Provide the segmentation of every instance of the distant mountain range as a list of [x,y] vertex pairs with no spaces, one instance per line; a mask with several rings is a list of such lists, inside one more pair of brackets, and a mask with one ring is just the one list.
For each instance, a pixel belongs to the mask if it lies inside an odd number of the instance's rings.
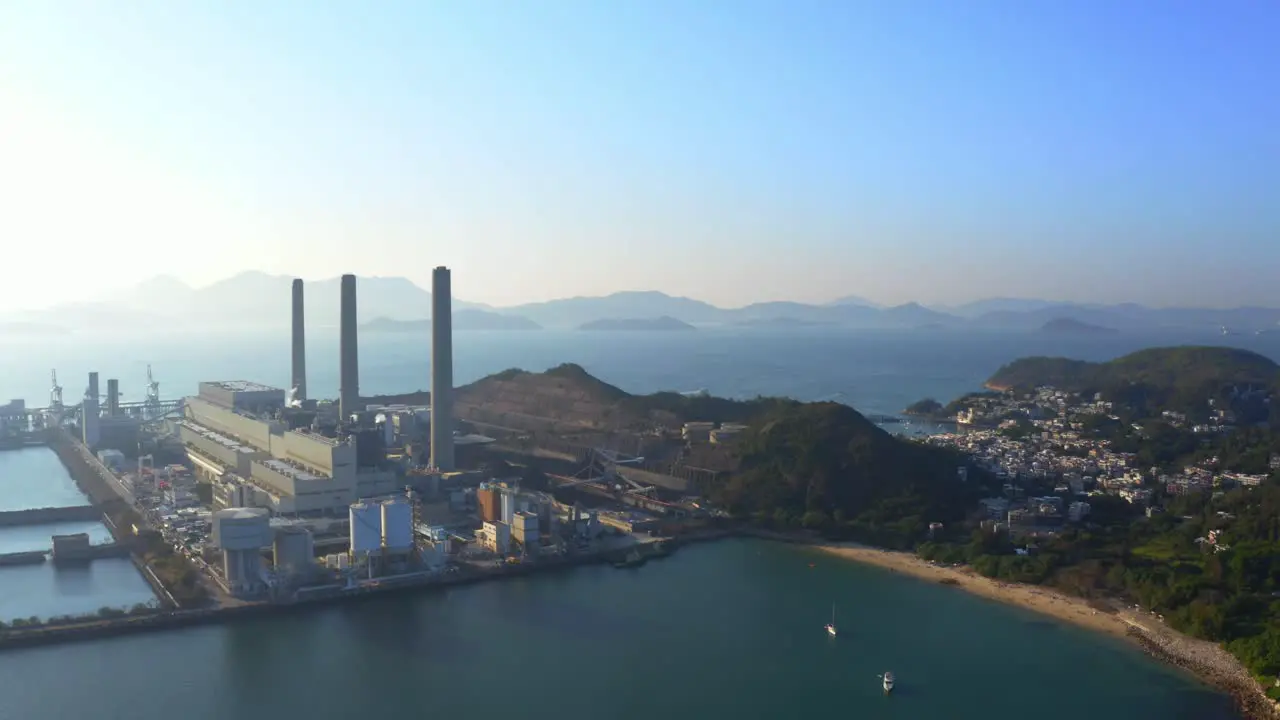
[[[766,327],[826,325],[864,329],[989,329],[1033,331],[1065,321],[1121,331],[1178,328],[1250,333],[1280,329],[1280,309],[1248,307],[1231,309],[1149,308],[1134,304],[1108,305],[1071,304],[1032,299],[994,298],[956,306],[931,308],[915,303],[884,307],[853,295],[823,305],[784,301],[760,302],[737,308],[721,308],[699,300],[650,291],[625,291],[601,297],[575,297],[501,308],[454,299],[455,329],[571,329],[599,321],[672,319],[696,326],[724,325]],[[180,319],[185,327],[220,329],[286,328],[290,321],[290,277],[248,271],[206,287],[193,288],[172,277],[158,277],[98,302],[63,305],[49,310],[0,316],[11,332],[38,327],[44,331],[160,327]],[[430,292],[401,277],[361,277],[358,283],[358,320],[372,331],[393,331],[427,327],[431,304]],[[339,278],[306,283],[306,316],[310,328],[334,327],[338,324]]]

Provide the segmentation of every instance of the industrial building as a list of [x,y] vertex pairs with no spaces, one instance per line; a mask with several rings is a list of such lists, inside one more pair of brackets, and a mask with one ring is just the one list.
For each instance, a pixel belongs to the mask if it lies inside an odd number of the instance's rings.
[[315,564],[314,538],[307,528],[295,525],[287,525],[276,528],[273,546],[273,562],[278,579],[285,582],[304,580],[314,572]]
[[395,469],[386,467],[381,439],[376,433],[352,433],[327,435],[308,427],[292,427],[284,407],[286,391],[246,381],[200,382],[198,396],[185,399],[183,420],[178,423],[178,432],[189,457],[201,475],[226,495],[235,496],[225,502],[245,502],[250,506],[266,507],[279,514],[315,514],[339,512],[360,498],[387,495],[402,486]]
[[267,577],[262,568],[262,549],[272,543],[272,534],[269,515],[266,510],[254,508],[235,508],[215,512],[212,517],[211,544],[222,553],[222,569],[227,588],[233,594],[242,596],[255,595],[267,586]]
[[140,437],[141,418],[127,416],[121,409],[118,379],[108,379],[105,398],[100,393],[99,376],[98,372],[89,372],[88,384],[81,406],[81,439],[88,448],[95,450],[103,448],[124,450],[136,448]]

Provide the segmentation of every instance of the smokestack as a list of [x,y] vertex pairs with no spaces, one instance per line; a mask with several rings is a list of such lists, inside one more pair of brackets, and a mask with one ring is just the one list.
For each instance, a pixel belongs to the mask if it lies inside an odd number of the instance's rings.
[[359,384],[357,330],[356,277],[350,273],[341,277],[340,335],[340,384],[339,407],[342,420],[345,423],[352,413],[356,412],[359,399]]
[[92,449],[98,444],[100,437],[99,423],[100,419],[99,402],[99,384],[97,372],[89,372],[89,384],[82,405],[82,439],[85,445]]
[[295,392],[294,399],[300,401],[306,399],[305,338],[304,293],[302,279],[294,279],[292,283],[292,330],[291,353],[292,363],[291,378],[291,385]]
[[107,384],[107,416],[114,417],[119,414],[119,396],[118,379],[108,379]]
[[454,456],[452,402],[453,389],[451,299],[451,277],[449,269],[442,266],[434,269],[432,279],[431,406],[431,417],[430,428],[431,450],[430,465],[440,471],[454,471]]

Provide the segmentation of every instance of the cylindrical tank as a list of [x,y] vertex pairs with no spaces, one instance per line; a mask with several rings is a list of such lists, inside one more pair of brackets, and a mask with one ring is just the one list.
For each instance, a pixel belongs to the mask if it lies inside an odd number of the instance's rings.
[[382,543],[388,551],[397,552],[410,550],[414,547],[413,516],[412,506],[405,499],[395,498],[381,502]]
[[361,502],[352,504],[349,508],[350,542],[350,551],[357,556],[367,553],[377,553],[381,547],[381,518],[380,507],[375,504]]
[[311,533],[304,527],[286,526],[277,529],[273,550],[273,559],[277,571],[286,575],[300,575],[310,571],[314,561],[314,543]]
[[215,547],[225,550],[258,550],[271,544],[271,533],[269,511],[261,508],[231,508],[215,512],[212,517],[211,541]]

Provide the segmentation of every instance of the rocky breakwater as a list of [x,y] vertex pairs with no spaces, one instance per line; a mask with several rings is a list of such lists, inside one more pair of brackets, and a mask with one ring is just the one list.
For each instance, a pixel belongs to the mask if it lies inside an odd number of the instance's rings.
[[1126,613],[1121,616],[1129,625],[1129,634],[1150,656],[1193,673],[1208,683],[1231,694],[1241,715],[1248,720],[1274,720],[1280,717],[1280,710],[1274,702],[1267,697],[1262,687],[1233,656],[1220,646],[1211,642],[1191,638],[1171,631],[1163,626],[1145,618],[1135,619]]

